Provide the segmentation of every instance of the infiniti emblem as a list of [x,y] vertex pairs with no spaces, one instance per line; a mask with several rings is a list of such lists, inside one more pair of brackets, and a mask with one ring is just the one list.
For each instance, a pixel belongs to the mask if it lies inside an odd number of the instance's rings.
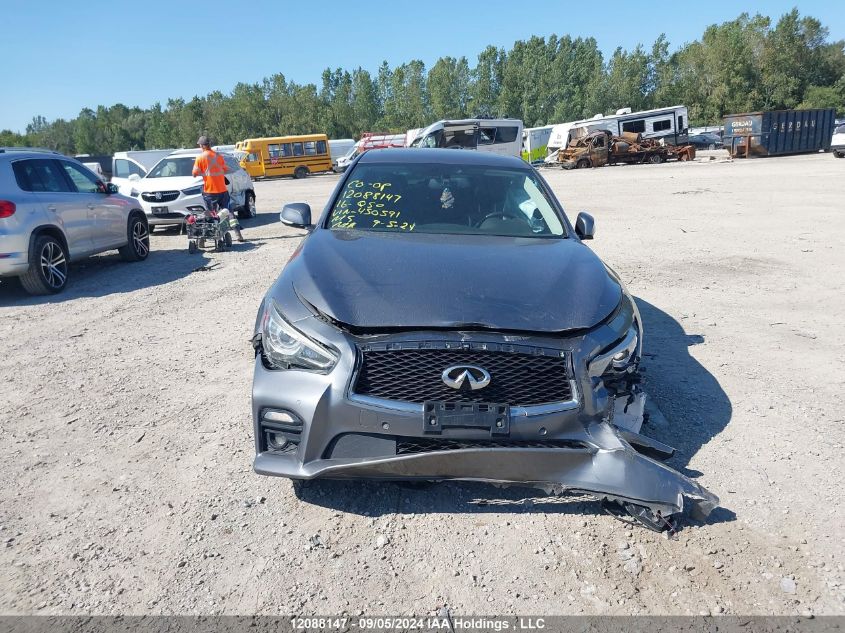
[[478,390],[487,387],[491,382],[491,376],[489,372],[482,368],[474,365],[457,365],[446,368],[442,374],[442,381],[448,386],[459,391],[467,382],[470,390]]

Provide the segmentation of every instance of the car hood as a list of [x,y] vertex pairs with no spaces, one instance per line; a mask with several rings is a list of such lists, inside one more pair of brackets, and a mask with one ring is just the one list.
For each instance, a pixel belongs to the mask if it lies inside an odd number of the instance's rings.
[[280,282],[292,284],[299,297],[322,313],[347,326],[362,329],[419,328],[485,328],[510,331],[554,332],[590,328],[609,315],[619,304],[622,288],[592,251],[576,239],[544,239],[470,235],[402,234],[317,229],[304,243],[300,251],[287,266]]
[[190,176],[177,176],[174,177],[143,178],[134,183],[130,183],[134,189],[140,192],[168,191],[185,189],[202,184],[202,178]]

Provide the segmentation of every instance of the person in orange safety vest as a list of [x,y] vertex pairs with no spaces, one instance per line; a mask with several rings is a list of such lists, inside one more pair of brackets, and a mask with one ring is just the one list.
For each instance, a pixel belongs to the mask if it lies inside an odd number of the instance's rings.
[[[230,198],[227,188],[225,174],[231,171],[224,161],[223,157],[212,149],[210,139],[204,135],[199,137],[198,144],[202,150],[201,154],[196,158],[192,174],[203,178],[203,198],[207,209],[212,210],[215,201],[218,209],[228,209],[234,216],[234,212],[230,208]],[[240,225],[236,223],[234,227],[234,231],[239,242],[243,242]]]

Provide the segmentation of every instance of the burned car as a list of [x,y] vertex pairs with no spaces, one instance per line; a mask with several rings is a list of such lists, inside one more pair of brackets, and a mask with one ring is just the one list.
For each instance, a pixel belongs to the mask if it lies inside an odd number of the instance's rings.
[[300,480],[350,478],[432,480],[453,479],[529,485],[549,490],[586,492],[624,509],[650,528],[664,529],[679,512],[704,517],[719,502],[715,496],[661,462],[673,449],[640,434],[644,399],[637,372],[642,350],[642,325],[636,304],[617,276],[583,243],[594,236],[594,218],[581,212],[573,226],[539,172],[518,158],[444,150],[393,149],[366,152],[350,166],[314,225],[307,203],[291,203],[281,211],[283,223],[311,230],[262,301],[256,321],[253,408],[257,473]]

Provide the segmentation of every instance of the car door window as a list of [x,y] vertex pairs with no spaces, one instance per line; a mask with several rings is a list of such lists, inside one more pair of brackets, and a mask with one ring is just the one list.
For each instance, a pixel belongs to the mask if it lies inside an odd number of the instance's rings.
[[78,166],[66,161],[60,161],[62,166],[78,192],[81,193],[97,193],[102,191],[101,184],[94,175],[90,173],[86,170]]
[[14,162],[13,169],[17,183],[24,191],[39,192],[69,192],[73,190],[63,175],[57,162],[53,160],[43,159],[33,159]]

